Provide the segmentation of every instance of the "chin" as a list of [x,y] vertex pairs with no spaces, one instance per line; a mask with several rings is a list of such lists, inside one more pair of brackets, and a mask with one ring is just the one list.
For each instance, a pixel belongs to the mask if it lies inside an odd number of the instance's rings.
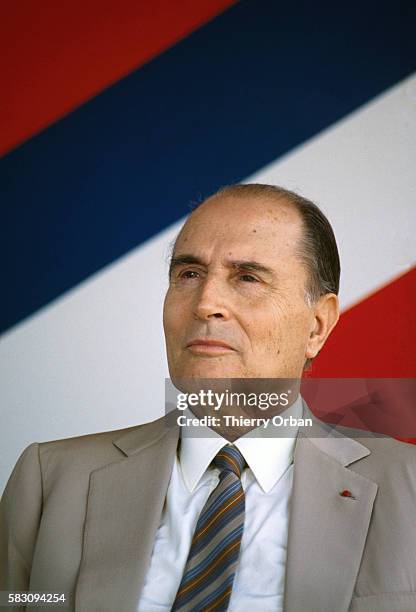
[[175,377],[185,379],[217,379],[222,378],[226,379],[231,378],[243,378],[247,375],[237,368],[228,367],[224,367],[224,364],[204,364],[194,364],[191,366],[184,368],[175,368]]
[[223,379],[240,378],[244,377],[239,373],[235,372],[230,372],[225,370],[217,369],[203,369],[199,369],[193,370],[181,376],[182,378],[197,379]]

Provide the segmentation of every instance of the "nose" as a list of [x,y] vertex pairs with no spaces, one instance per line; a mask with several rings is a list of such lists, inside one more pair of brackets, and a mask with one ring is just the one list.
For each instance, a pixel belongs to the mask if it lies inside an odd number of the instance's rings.
[[227,304],[227,298],[225,289],[219,281],[207,276],[203,284],[200,285],[200,289],[195,297],[195,304],[194,311],[195,317],[201,320],[208,320],[213,318],[220,319],[229,319],[230,315],[230,310]]

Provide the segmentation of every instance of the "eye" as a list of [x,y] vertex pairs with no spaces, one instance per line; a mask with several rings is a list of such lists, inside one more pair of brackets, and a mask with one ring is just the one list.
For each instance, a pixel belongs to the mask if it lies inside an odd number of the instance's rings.
[[238,277],[245,282],[255,283],[259,282],[257,278],[250,274],[242,274]]
[[200,275],[199,274],[197,271],[193,270],[184,270],[186,271],[182,271],[179,275],[179,278],[187,278],[189,279],[196,278]]

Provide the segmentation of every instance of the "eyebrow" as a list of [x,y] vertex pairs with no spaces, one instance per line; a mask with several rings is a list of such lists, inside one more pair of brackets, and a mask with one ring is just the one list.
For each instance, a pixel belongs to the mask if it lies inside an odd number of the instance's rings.
[[[270,275],[274,274],[273,270],[256,261],[250,260],[235,260],[227,262],[227,266],[240,270],[254,271]],[[183,255],[173,256],[170,261],[169,272],[170,277],[175,268],[182,265],[187,265],[191,264],[204,266],[207,267],[207,263],[198,257],[190,254],[185,254]]]
[[241,260],[239,261],[234,261],[230,262],[231,266],[237,269],[252,271],[263,273],[270,275],[273,275],[273,270],[255,261]]

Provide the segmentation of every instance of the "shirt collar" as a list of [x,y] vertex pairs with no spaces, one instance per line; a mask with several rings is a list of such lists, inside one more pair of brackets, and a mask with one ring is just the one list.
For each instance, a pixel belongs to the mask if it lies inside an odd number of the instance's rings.
[[[282,476],[292,462],[298,427],[297,425],[286,426],[275,426],[270,423],[267,432],[262,426],[249,432],[235,441],[234,445],[239,449],[264,492],[269,492]],[[187,429],[187,436],[181,436],[179,460],[185,483],[189,491],[193,491],[219,450],[229,442],[216,432],[207,427],[189,425]],[[298,420],[303,414],[302,398],[299,394],[295,402],[280,415],[286,417],[291,416]],[[277,427],[276,436],[270,435],[270,429]],[[183,413],[189,416],[194,416],[188,409]],[[287,437],[283,436],[287,433]]]

